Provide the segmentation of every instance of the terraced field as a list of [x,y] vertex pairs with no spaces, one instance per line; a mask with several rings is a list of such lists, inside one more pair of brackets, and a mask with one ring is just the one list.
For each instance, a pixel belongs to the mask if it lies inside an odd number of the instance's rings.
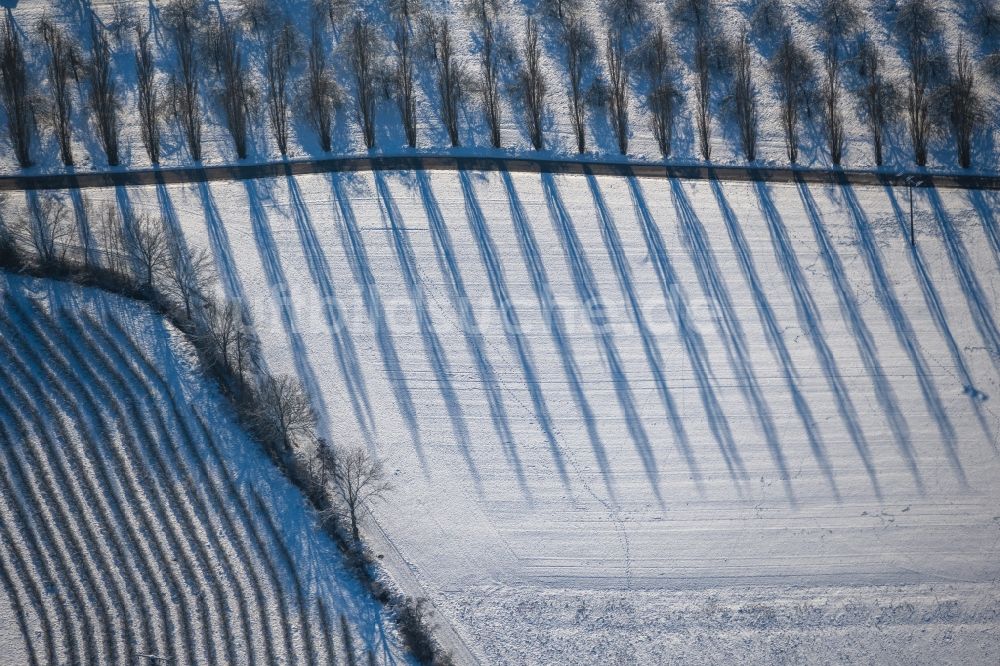
[[178,663],[352,663],[365,658],[380,663],[407,661],[379,605],[346,573],[335,545],[318,530],[300,495],[235,425],[219,396],[194,373],[192,353],[175,331],[137,305],[93,291],[5,276],[0,283],[0,626],[5,626],[0,659],[4,663],[146,663],[144,659]]

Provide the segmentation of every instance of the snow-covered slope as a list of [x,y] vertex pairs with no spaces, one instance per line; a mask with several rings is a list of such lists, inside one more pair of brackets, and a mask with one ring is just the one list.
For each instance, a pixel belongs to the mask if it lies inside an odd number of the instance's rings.
[[0,659],[4,664],[145,663],[144,655],[178,663],[289,663],[301,658],[327,663],[371,655],[380,663],[407,663],[389,619],[345,568],[335,545],[319,530],[301,496],[236,425],[216,390],[199,376],[190,346],[169,326],[142,306],[100,292],[6,275],[0,278],[0,523],[0,571],[4,585],[0,601]]
[[488,663],[628,663],[797,660],[883,662],[996,661],[1000,493],[998,489],[1000,264],[995,193],[915,190],[916,246],[910,247],[906,190],[520,174],[382,173],[86,191],[88,199],[176,220],[189,246],[211,250],[227,294],[247,300],[271,370],[295,372],[313,394],[326,437],[373,446],[392,471],[397,489],[366,528],[392,562],[416,576],[478,656]]

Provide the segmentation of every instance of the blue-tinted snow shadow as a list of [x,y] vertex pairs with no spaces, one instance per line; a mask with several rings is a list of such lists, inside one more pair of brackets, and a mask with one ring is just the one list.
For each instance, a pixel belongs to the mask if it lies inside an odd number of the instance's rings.
[[[472,455],[472,439],[468,430],[460,400],[452,381],[453,373],[444,348],[435,330],[428,305],[424,286],[420,276],[411,244],[400,214],[389,190],[385,175],[379,171],[375,171],[374,176],[383,214],[388,224],[394,248],[409,297],[414,308],[423,346],[450,419],[453,435],[468,467],[478,494],[482,496],[483,492],[481,478]],[[522,491],[526,491],[526,483],[518,463],[517,470]]]
[[992,193],[988,194],[978,190],[970,190],[968,195],[982,223],[983,229],[991,245],[993,252],[993,257],[1000,271],[1000,229],[994,213],[999,204],[990,204],[987,199],[988,197],[996,199],[996,194]]
[[311,399],[317,415],[319,433],[330,442],[330,425],[324,396],[300,331],[292,302],[292,293],[284,272],[263,203],[263,198],[258,181],[253,179],[243,181],[246,192],[251,223],[254,237],[271,294],[278,307],[284,329],[289,342],[297,374]]
[[[499,253],[490,234],[472,182],[467,172],[459,170],[459,176],[467,218],[489,280],[494,304],[500,313],[505,335],[510,346],[517,354],[534,410],[564,487],[569,489],[569,481],[562,452],[557,440],[552,419],[543,394],[528,339],[521,327],[519,317],[508,288]],[[437,207],[426,173],[418,170],[418,180],[425,208]]]
[[630,175],[627,179],[634,210],[643,235],[647,251],[656,273],[666,308],[670,313],[690,362],[698,388],[700,398],[710,429],[736,488],[738,492],[743,493],[743,484],[749,479],[726,415],[716,393],[718,382],[711,368],[706,347],[688,309],[686,294],[676,275],[661,234],[644,197],[637,178]]
[[860,425],[855,407],[843,380],[832,351],[826,341],[818,310],[807,285],[807,281],[792,247],[786,228],[774,203],[768,185],[761,182],[755,182],[754,187],[757,195],[759,207],[767,223],[776,260],[794,299],[800,328],[809,337],[850,438],[861,459],[877,497],[882,496],[870,450]]
[[663,502],[659,484],[659,474],[653,450],[636,406],[629,381],[615,341],[614,336],[593,270],[560,195],[553,174],[542,172],[541,178],[550,217],[566,256],[577,295],[590,323],[593,334],[601,350],[611,376],[616,396],[623,414],[629,434],[642,461],[648,481],[661,506]]
[[[926,305],[947,346],[962,385],[962,391],[968,398],[986,440],[997,450],[997,443],[987,422],[983,404],[990,397],[977,388],[953,332],[939,294],[926,263],[919,244],[909,245],[908,258],[913,268]],[[905,237],[909,237],[909,226],[908,217],[904,212],[897,199],[893,187],[886,185],[884,190],[890,203],[901,234]]]
[[[878,355],[874,338],[864,319],[843,265],[826,229],[817,205],[808,187],[802,180],[797,180],[797,188],[832,285],[837,296],[842,317],[848,323],[861,359],[872,384],[876,397],[906,463],[918,487],[923,487],[906,420],[899,407],[895,392],[888,380]],[[865,228],[861,235],[861,249],[869,265],[880,301],[886,305],[887,313],[897,329],[897,336],[906,347],[906,337],[899,332],[899,327],[904,325],[905,316],[899,307],[873,247],[873,241]],[[941,425],[943,419],[952,440],[955,436],[942,409],[935,415]],[[850,207],[857,227],[857,215],[861,214],[856,201]],[[915,366],[920,377],[920,368]]]
[[352,409],[365,437],[371,446],[375,432],[375,422],[367,391],[364,377],[353,340],[347,327],[331,277],[327,258],[318,237],[309,212],[295,177],[287,169],[286,178],[292,215],[312,280],[322,300],[323,315],[333,344],[333,351],[346,385]]
[[678,179],[669,178],[675,212],[680,223],[681,238],[694,266],[702,290],[712,307],[716,326],[745,402],[755,414],[791,505],[796,504],[788,468],[774,421],[763,390],[758,382],[747,346],[746,335],[723,278],[723,273],[719,266],[709,242],[707,234]]
[[201,180],[197,186],[205,218],[206,225],[218,273],[221,279],[226,297],[236,302],[242,309],[244,316],[244,323],[249,323],[248,301],[241,282],[232,253],[231,246],[225,225],[220,215],[213,195],[207,182]]
[[635,287],[631,270],[619,232],[595,177],[589,172],[586,177],[601,226],[602,236],[610,259],[614,267],[619,286],[633,321],[639,332],[648,365],[665,411],[665,417],[671,428],[675,442],[688,467],[689,472],[701,493],[703,489],[700,472],[681,416],[678,412],[664,374],[662,354],[643,313],[639,296]]
[[944,208],[937,188],[927,188],[926,192],[951,263],[960,285],[976,327],[986,346],[995,369],[1000,369],[1000,332],[993,317],[992,307],[983,290],[964,244],[948,213]]
[[505,187],[514,228],[539,306],[550,335],[563,367],[571,393],[580,411],[590,444],[603,479],[608,495],[612,502],[617,502],[612,472],[598,431],[596,418],[584,392],[582,379],[565,328],[564,320],[551,289],[540,251],[525,210],[508,172],[502,170],[500,174]]
[[348,176],[331,172],[328,177],[334,198],[337,203],[341,225],[339,229],[342,244],[349,260],[354,278],[358,285],[367,314],[374,328],[376,342],[379,348],[388,382],[392,388],[401,415],[406,425],[425,476],[429,473],[421,442],[415,409],[404,371],[401,366],[372,269],[348,195],[345,191],[344,181]]
[[[887,314],[899,342],[906,352],[915,371],[924,401],[938,428],[946,454],[956,476],[964,487],[967,480],[958,455],[955,431],[933,380],[933,376],[920,347],[911,323],[898,299],[892,282],[886,272],[882,257],[872,232],[870,223],[850,184],[843,180],[840,190],[843,195],[852,219],[861,250],[873,279],[878,301]],[[874,348],[874,340],[869,337],[864,343]],[[809,192],[804,183],[799,183],[800,191]],[[912,449],[907,455],[913,457]]]
[[766,337],[768,345],[779,364],[781,372],[804,430],[817,465],[826,478],[836,501],[840,501],[839,493],[823,441],[810,408],[800,386],[800,380],[776,317],[768,300],[746,239],[736,215],[725,196],[720,181],[713,177],[710,182],[716,201],[726,225],[729,238],[744,278],[749,287],[754,300],[754,305]]
[[[492,422],[498,438],[504,448],[508,461],[513,467],[522,491],[529,500],[531,496],[517,449],[517,443],[511,430],[505,404],[502,395],[502,385],[486,354],[485,347],[486,343],[481,332],[459,268],[450,234],[425,171],[419,169],[416,174],[419,191],[427,217],[439,266],[445,278],[450,299],[457,314],[470,355],[475,363],[482,387],[488,401]],[[468,175],[463,171],[459,172],[464,192]],[[401,234],[405,234],[405,229],[401,229]]]

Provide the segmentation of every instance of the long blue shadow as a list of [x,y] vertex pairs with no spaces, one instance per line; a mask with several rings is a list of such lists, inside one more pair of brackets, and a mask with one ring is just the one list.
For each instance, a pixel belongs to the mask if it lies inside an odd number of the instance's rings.
[[[878,356],[874,339],[863,317],[839,256],[826,230],[816,202],[805,183],[799,179],[797,187],[830,279],[838,298],[841,315],[850,326],[860,357],[872,382],[875,395],[908,467],[918,486],[922,488],[922,483],[910,437],[909,427],[899,407],[895,392],[887,378]],[[897,330],[897,335],[904,344],[904,336],[900,336],[899,327],[903,325],[905,318],[885,275],[877,255],[872,255],[874,248],[870,237],[861,239],[862,252],[873,274],[876,289],[880,296],[891,299],[891,304],[879,298],[886,306]],[[943,417],[952,440],[955,436],[942,409],[935,417]],[[858,211],[852,210],[856,225]]]
[[661,351],[643,313],[630,268],[618,230],[594,175],[589,172],[586,177],[601,226],[602,234],[607,251],[615,270],[618,282],[633,321],[639,332],[647,362],[662,403],[676,443],[687,465],[692,478],[701,492],[701,475],[681,416],[678,412],[665,378]]
[[711,368],[704,342],[694,323],[688,308],[686,296],[667,253],[663,239],[650,211],[637,179],[630,175],[627,180],[634,209],[642,231],[648,254],[653,264],[667,309],[671,314],[693,371],[708,424],[729,472],[738,489],[742,494],[742,483],[749,479],[727,418],[714,388],[718,383]]
[[[489,279],[494,303],[501,315],[505,335],[509,344],[518,357],[533,407],[564,487],[569,489],[569,481],[562,453],[556,437],[551,416],[543,396],[528,339],[524,334],[515,306],[510,296],[499,255],[485,222],[484,216],[468,174],[460,170],[459,176],[465,203],[466,215]],[[425,171],[417,171],[419,185],[425,208],[438,208]]]
[[308,353],[298,325],[292,302],[292,294],[284,272],[256,180],[245,180],[244,185],[246,190],[251,223],[255,240],[272,296],[277,302],[285,332],[288,338],[297,374],[301,380],[317,411],[320,434],[330,441],[330,430],[325,400],[314,369],[308,357]]
[[[422,170],[416,172],[418,187],[427,217],[439,264],[446,279],[450,298],[460,320],[460,325],[470,354],[475,364],[487,399],[494,428],[509,460],[513,466],[524,491],[530,496],[517,449],[517,443],[510,427],[506,408],[501,392],[501,384],[492,365],[486,355],[484,339],[467,293],[454,251],[450,235],[426,173]],[[468,175],[461,171],[461,177],[467,179]]]
[[78,188],[73,188],[69,190],[72,204],[77,225],[77,231],[81,242],[85,251],[85,260],[90,263],[95,264],[99,261],[99,251],[96,245],[96,241],[91,228],[91,222],[89,218],[90,212],[83,198],[82,191]]
[[289,173],[286,178],[292,214],[312,280],[321,297],[324,318],[333,343],[333,351],[346,384],[353,412],[366,438],[371,442],[375,431],[375,423],[363,376],[352,337],[346,326],[333,283],[330,277],[329,264],[313,225],[309,211],[302,197],[301,191],[294,177]]
[[156,171],[156,192],[161,218],[170,235],[171,244],[170,248],[172,260],[175,266],[180,265],[189,270],[191,260],[190,251],[185,239],[183,229],[161,173]]
[[819,312],[808,289],[806,280],[793,249],[784,224],[773,202],[768,186],[763,183],[754,183],[759,205],[767,223],[771,238],[773,251],[794,299],[800,327],[809,338],[813,346],[848,433],[861,459],[877,497],[881,498],[881,491],[869,448],[858,421],[857,413],[847,388],[844,384],[834,356],[825,339]]
[[627,375],[615,342],[614,336],[593,270],[586,256],[585,251],[559,193],[554,177],[549,173],[542,173],[541,178],[549,214],[558,234],[570,267],[577,295],[586,313],[596,340],[599,344],[611,375],[616,396],[623,413],[628,431],[642,461],[649,484],[659,502],[663,502],[659,484],[659,474],[653,450],[637,409]]
[[[421,279],[418,274],[414,254],[405,230],[401,224],[401,216],[389,191],[385,176],[380,172],[374,172],[376,186],[391,233],[393,244],[410,299],[414,308],[425,352],[435,375],[436,381],[450,419],[453,434],[469,469],[479,496],[483,494],[480,475],[471,454],[472,440],[466,424],[460,400],[452,382],[453,374],[443,346],[434,328]],[[515,468],[521,488],[526,491],[527,485],[519,464]]]
[[988,195],[979,190],[971,190],[968,194],[973,205],[981,221],[985,233],[992,247],[994,259],[997,264],[998,269],[1000,269],[1000,229],[994,213],[995,206],[987,202],[986,198]]
[[[962,391],[967,396],[977,416],[977,420],[985,437],[996,450],[997,446],[983,410],[983,404],[989,397],[977,388],[953,333],[938,292],[924,258],[919,244],[909,245],[908,257],[917,277],[926,306],[945,342],[962,383]],[[909,236],[909,225],[907,216],[902,209],[891,186],[886,185],[884,189],[892,207],[900,233]]]
[[425,475],[429,473],[422,447],[415,409],[410,391],[394,345],[383,306],[359,228],[348,198],[344,192],[339,174],[329,174],[331,189],[337,203],[343,225],[340,231],[342,244],[345,248],[369,318],[375,330],[375,336],[383,361],[383,365],[402,417],[406,425]]
[[772,458],[777,468],[790,502],[796,504],[788,468],[771,411],[765,399],[766,394],[758,382],[747,345],[745,332],[723,279],[723,274],[716,260],[705,230],[693,208],[679,180],[671,177],[670,184],[674,208],[680,223],[681,237],[694,266],[702,290],[708,298],[713,311],[715,323],[733,369],[744,400],[756,415]]
[[213,195],[206,182],[198,182],[198,190],[205,216],[206,225],[217,267],[227,298],[236,301],[241,307],[244,313],[244,321],[248,324],[248,302],[232,254],[231,245],[225,225],[220,216]]
[[967,249],[944,207],[936,188],[927,188],[927,195],[944,242],[954,271],[957,276],[975,325],[987,348],[995,368],[1000,369],[1000,333],[993,318],[989,301],[985,295],[969,258]]
[[552,291],[537,242],[518,194],[508,172],[500,171],[501,176],[506,190],[511,216],[523,258],[527,267],[540,309],[561,362],[573,397],[580,411],[587,434],[607,491],[612,502],[617,502],[612,473],[603,444],[597,429],[596,418],[584,392],[582,379],[566,333],[563,317]]
[[713,179],[709,182],[727,228],[728,235],[745,280],[749,287],[770,349],[779,363],[785,382],[819,468],[826,477],[833,493],[839,503],[840,498],[826,450],[810,408],[800,386],[800,380],[776,317],[767,297],[746,239],[736,216],[724,194],[719,180]]
[[[914,368],[924,401],[938,428],[950,463],[959,481],[965,486],[966,481],[965,474],[958,455],[955,431],[934,383],[932,374],[924,357],[911,324],[899,301],[892,283],[885,270],[881,255],[871,230],[870,223],[850,184],[843,181],[841,188],[860,243],[860,248],[873,278],[873,284],[876,290],[877,300],[882,306],[893,326],[897,339],[906,352]],[[875,345],[869,336],[865,343]],[[800,183],[800,188],[805,189],[805,185]],[[913,456],[912,449],[908,455]]]

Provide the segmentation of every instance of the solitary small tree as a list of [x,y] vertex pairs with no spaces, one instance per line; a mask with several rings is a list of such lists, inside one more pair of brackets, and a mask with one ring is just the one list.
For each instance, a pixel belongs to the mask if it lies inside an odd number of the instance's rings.
[[167,285],[168,292],[172,295],[182,304],[186,318],[191,321],[197,312],[202,312],[206,302],[213,276],[211,258],[204,248],[199,248],[191,253],[187,253],[184,248],[175,248],[172,259],[172,270],[168,275],[169,281]]
[[628,74],[626,69],[624,48],[622,35],[619,30],[611,29],[608,33],[606,41],[606,56],[610,86],[608,101],[611,124],[616,136],[619,150],[622,155],[626,154],[628,150],[629,129],[628,88]]
[[358,526],[359,512],[363,506],[374,501],[383,499],[394,488],[387,478],[383,463],[362,448],[348,448],[335,450],[335,462],[333,471],[334,489],[339,499],[342,503],[350,519],[352,536],[356,542],[361,541]]
[[312,29],[308,58],[306,97],[306,117],[318,136],[321,148],[325,152],[330,152],[332,145],[332,116],[337,103],[337,88],[330,72],[321,28],[314,22]]
[[140,214],[129,220],[125,232],[127,249],[141,285],[144,289],[153,289],[158,276],[165,273],[169,266],[170,257],[167,234],[161,221],[146,214]]
[[758,117],[756,93],[756,87],[753,80],[753,60],[748,33],[745,29],[737,41],[735,53],[735,60],[733,82],[733,103],[743,151],[747,160],[753,162],[756,158],[756,154],[758,127]]
[[860,83],[856,91],[862,116],[871,134],[876,167],[883,165],[883,154],[884,136],[888,125],[895,114],[896,108],[895,104],[896,94],[892,81],[886,76],[883,55],[878,46],[867,35],[862,38],[858,55],[858,71]]
[[263,411],[255,415],[254,421],[259,432],[263,434],[267,440],[278,446],[281,454],[287,456],[293,453],[297,438],[312,433],[316,423],[316,417],[307,393],[296,378],[285,375],[277,377],[266,374],[258,381],[258,399],[257,403]]
[[172,75],[171,96],[175,114],[182,127],[191,157],[195,161],[201,161],[201,115],[199,95],[201,76],[198,55],[198,38],[201,21],[201,0],[172,0],[163,9],[164,20],[173,39],[176,52],[177,64],[176,72]]
[[3,27],[0,31],[0,80],[3,106],[6,113],[10,138],[18,163],[23,169],[32,166],[31,153],[32,128],[34,123],[34,111],[29,89],[27,64],[17,27],[13,20],[12,14],[8,12]]
[[583,80],[585,72],[593,56],[593,39],[583,20],[574,15],[564,18],[564,39],[566,64],[569,86],[569,102],[571,123],[574,133],[578,152],[582,154],[586,151],[586,97]]
[[348,58],[354,79],[357,120],[362,130],[365,146],[370,150],[376,146],[375,125],[374,127],[377,99],[376,83],[378,66],[376,59],[380,49],[378,38],[374,27],[365,16],[356,16],[347,43]]
[[289,97],[289,78],[293,60],[296,56],[297,46],[296,34],[291,23],[285,20],[280,27],[265,36],[264,53],[264,69],[268,95],[267,103],[268,115],[279,151],[282,156],[287,155],[288,149],[289,115],[288,111]]
[[221,81],[217,96],[224,113],[225,122],[232,138],[239,159],[245,159],[247,155],[247,141],[251,100],[255,94],[251,84],[248,80],[239,38],[235,27],[220,18],[218,29],[213,35],[213,51]]
[[117,87],[111,67],[111,49],[103,30],[92,15],[91,22],[91,45],[92,49],[88,74],[90,90],[90,103],[99,139],[104,148],[109,166],[117,166],[119,162],[118,129],[118,108]]
[[417,115],[415,78],[412,41],[409,23],[405,17],[400,17],[397,23],[393,42],[395,49],[395,68],[394,75],[395,91],[394,96],[398,106],[407,142],[411,148],[415,148],[417,143]]
[[137,46],[135,54],[135,59],[137,75],[137,103],[139,115],[141,139],[152,164],[158,164],[160,155],[159,90],[156,80],[156,71],[149,40],[150,32],[139,29],[137,37]]
[[47,66],[48,77],[53,96],[52,118],[63,164],[67,166],[73,166],[74,160],[72,149],[72,94],[71,79],[76,76],[80,58],[76,44],[68,34],[47,16],[39,21],[37,28],[45,44],[48,57]]
[[459,113],[463,95],[463,87],[462,83],[463,73],[460,63],[456,55],[449,22],[446,17],[435,23],[434,34],[434,45],[435,61],[437,69],[437,84],[441,108],[441,114],[452,146],[458,146],[460,142],[458,130]]
[[531,141],[535,150],[541,150],[544,144],[543,137],[543,120],[545,113],[546,84],[541,62],[541,51],[537,21],[529,15],[526,25],[524,47],[524,64],[520,76],[520,87]]
[[491,145],[495,148],[501,147],[500,125],[502,109],[499,85],[499,62],[496,39],[497,21],[495,6],[493,0],[474,0],[473,10],[475,19],[478,26],[481,39],[480,51],[481,91],[484,114],[489,128]]
[[907,112],[910,136],[913,147],[915,163],[925,167],[932,127],[930,104],[936,71],[936,59],[931,50],[931,42],[940,31],[935,10],[926,0],[907,0],[900,6],[896,20],[896,29],[902,44],[909,71],[907,95]]
[[972,138],[984,114],[982,100],[976,89],[974,69],[968,51],[961,41],[956,52],[955,67],[950,77],[947,89],[947,98],[948,116],[955,138],[958,161],[961,168],[970,168],[971,161]]
[[74,232],[66,211],[66,207],[62,199],[48,194],[32,196],[29,213],[31,221],[31,241],[37,261],[42,265],[55,264],[61,262],[67,251],[67,244]]
[[812,78],[811,64],[807,55],[794,41],[790,29],[786,29],[773,59],[772,66],[781,106],[781,120],[785,135],[786,148],[789,161],[794,165],[797,160],[798,152],[799,110],[807,101],[807,86]]

